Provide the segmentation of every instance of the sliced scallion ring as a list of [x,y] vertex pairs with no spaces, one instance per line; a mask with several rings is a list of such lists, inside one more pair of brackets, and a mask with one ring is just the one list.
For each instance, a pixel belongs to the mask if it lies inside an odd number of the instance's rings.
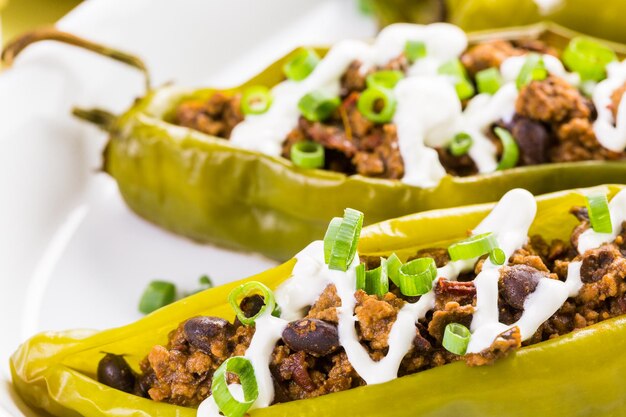
[[266,112],[270,107],[272,99],[270,91],[267,87],[258,85],[260,86],[253,86],[246,89],[243,93],[241,101],[241,110],[245,115],[254,114],[261,114]]
[[432,283],[437,275],[437,271],[434,259],[426,257],[412,260],[402,265],[399,270],[399,275],[400,289],[401,293],[407,296],[417,296],[422,295],[428,292],[432,289]]
[[495,127],[494,131],[496,135],[500,140],[502,144],[503,150],[501,158],[497,166],[497,170],[502,170],[512,168],[516,166],[518,162],[519,158],[519,148],[516,141],[513,137],[510,132],[505,129],[500,127]]
[[313,49],[307,48],[303,48],[296,53],[289,61],[284,64],[283,68],[283,72],[288,79],[295,81],[300,81],[308,77],[320,61],[320,57]]
[[494,248],[489,254],[489,258],[491,262],[495,265],[502,265],[505,263],[506,259],[506,255],[504,251],[500,248]]
[[404,53],[407,59],[412,63],[421,58],[425,57],[427,54],[426,44],[421,41],[416,41],[408,40],[405,44]]
[[571,70],[578,73],[583,80],[600,81],[606,77],[606,65],[618,59],[614,51],[608,47],[592,39],[585,37],[575,37],[569,43],[563,53],[562,58],[566,66]]
[[356,254],[357,246],[363,222],[363,212],[348,208],[344,212],[344,216],[334,239],[328,264],[330,269],[344,271],[346,271],[352,262]]
[[397,287],[400,287],[399,272],[402,263],[397,255],[394,252],[387,260],[387,271],[388,279],[392,281]]
[[452,261],[473,259],[489,253],[498,247],[498,243],[494,234],[490,232],[487,233],[479,234],[460,241],[453,244],[448,247],[448,252]]
[[[274,295],[270,289],[259,281],[250,281],[235,288],[231,291],[228,297],[228,301],[235,312],[240,322],[246,325],[251,325],[268,309],[272,312],[274,312],[276,307],[276,303]],[[247,317],[240,307],[240,302],[245,298],[257,294],[262,296],[264,300],[264,304],[258,312],[253,317]]]
[[307,120],[315,122],[326,120],[340,106],[341,102],[340,98],[336,96],[330,95],[322,91],[313,91],[303,96],[298,103],[298,108],[300,112]]
[[612,233],[613,230],[608,201],[606,194],[597,193],[586,196],[587,206],[591,225],[594,231],[598,233]]
[[323,243],[324,247],[324,253],[325,263],[327,264],[329,263],[332,250],[339,228],[344,218],[334,217],[330,222],[324,237]]
[[[211,390],[214,399],[220,411],[227,417],[243,417],[258,397],[258,384],[255,375],[253,366],[249,359],[240,356],[236,356],[228,359],[221,364],[214,373],[212,381]],[[244,394],[244,401],[237,400],[232,394],[229,389],[226,374],[227,372],[237,375]]]
[[290,157],[293,163],[298,167],[312,169],[324,167],[325,157],[325,151],[322,145],[318,143],[310,141],[301,141],[303,142],[298,142],[292,145],[290,152]]
[[534,53],[528,54],[516,80],[516,85],[518,89],[521,89],[532,81],[537,80],[539,81],[548,78],[548,73],[543,58],[540,54]]
[[441,65],[438,70],[438,74],[450,76],[455,80],[455,89],[460,100],[464,100],[473,96],[475,92],[474,87],[468,78],[467,71],[459,59],[453,59]]
[[374,87],[370,87],[363,91],[359,97],[357,104],[357,108],[362,115],[369,120],[376,123],[387,123],[391,121],[395,112],[396,104],[396,100],[392,93],[392,90],[375,86]]
[[366,282],[367,277],[365,268],[365,264],[362,263],[357,266],[355,270],[356,274],[356,289],[366,291],[367,289],[367,280]]
[[468,153],[473,143],[472,137],[468,133],[462,132],[455,135],[453,139],[450,143],[448,148],[450,152],[453,156],[459,157],[464,155]]
[[393,89],[400,80],[404,78],[404,73],[400,71],[396,70],[386,70],[375,72],[367,76],[366,81],[367,87],[380,87],[388,89]]
[[449,323],[445,328],[442,344],[445,349],[454,354],[459,355],[464,355],[466,352],[471,338],[471,334],[468,328],[458,323]]
[[156,280],[149,283],[149,284],[144,291],[140,300],[139,307],[139,311],[144,314],[148,314],[174,302],[176,295],[176,286],[172,283],[165,281],[160,281]]
[[493,95],[499,90],[503,83],[503,80],[499,70],[496,68],[489,68],[478,72],[475,77],[476,79],[477,88],[479,93],[484,93]]
[[[389,291],[389,287],[387,271],[387,260],[381,257],[381,265],[373,270],[365,271],[364,285],[362,289],[369,295],[376,295],[380,297],[384,296]],[[358,274],[357,276],[357,284],[359,284]]]

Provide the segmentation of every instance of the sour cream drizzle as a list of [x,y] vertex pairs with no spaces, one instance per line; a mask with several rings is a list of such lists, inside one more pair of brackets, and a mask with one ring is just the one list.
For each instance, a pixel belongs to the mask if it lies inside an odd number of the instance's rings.
[[607,65],[606,69],[607,73],[607,78],[599,83],[597,85],[593,91],[592,96],[595,107],[597,110],[598,116],[593,126],[595,135],[602,146],[610,150],[620,152],[626,148],[626,95],[623,96],[619,104],[617,114],[615,119],[609,107],[611,103],[611,95],[626,82],[626,61],[620,62],[613,62]]
[[[275,86],[272,91],[273,103],[266,113],[259,115],[249,115],[232,131],[231,142],[238,146],[276,156],[280,155],[282,143],[290,131],[296,127],[300,116],[297,105],[300,98],[311,91],[321,90],[335,95],[339,94],[341,77],[353,61],[358,60],[362,63],[361,71],[384,65],[402,53],[407,40],[421,41],[426,44],[427,56],[418,60],[408,69],[406,77],[397,84],[394,90],[398,105],[392,121],[397,126],[399,150],[404,162],[405,172],[402,182],[422,187],[435,186],[446,174],[433,147],[446,145],[458,132],[466,132],[472,135],[474,143],[469,153],[481,173],[494,172],[497,166],[496,149],[486,135],[489,126],[501,119],[508,121],[514,114],[517,95],[515,80],[526,57],[514,57],[506,60],[501,66],[507,82],[495,95],[480,94],[471,99],[464,112],[454,88],[455,80],[437,73],[441,64],[459,57],[467,47],[467,38],[464,32],[454,25],[442,23],[428,25],[394,24],[382,30],[373,44],[351,40],[342,41],[333,46],[310,75],[300,82],[287,80]],[[568,76],[559,60],[547,54],[544,58],[550,72],[560,75]]]
[[[282,311],[280,319],[267,312],[256,321],[256,331],[245,355],[253,364],[259,388],[259,396],[251,409],[266,407],[272,403],[274,394],[272,378],[269,369],[272,352],[288,322],[305,316],[307,307],[314,304],[327,286],[334,283],[342,305],[337,308],[339,341],[356,372],[369,384],[382,383],[396,378],[402,359],[410,351],[415,334],[415,323],[435,307],[435,294],[433,289],[414,303],[408,303],[399,311],[388,338],[388,354],[381,361],[374,361],[359,341],[355,326],[357,319],[355,315],[356,267],[359,263],[358,253],[347,272],[330,270],[324,261],[323,242],[315,240],[298,254],[292,276],[275,291],[276,300]],[[474,281],[477,294],[476,307],[471,326],[472,335],[467,353],[477,353],[489,347],[499,334],[515,326],[520,329],[522,340],[526,340],[534,334],[541,324],[554,314],[568,298],[576,296],[583,284],[580,278],[581,262],[570,262],[566,282],[542,277],[534,291],[525,300],[523,314],[517,322],[507,325],[499,322],[498,299],[498,283],[501,267],[493,264],[487,259]],[[474,235],[489,232],[495,233],[499,244],[508,257],[527,242],[528,230],[536,215],[536,203],[532,195],[524,190],[516,189],[506,193],[489,215],[473,230]],[[615,196],[609,205],[615,233],[591,239],[592,231],[586,231],[578,239],[589,239],[588,248],[596,247],[615,238],[620,229],[621,221],[626,219],[626,189]],[[455,281],[459,274],[473,270],[476,259],[450,262],[438,270],[434,285],[440,277]],[[212,395],[202,403],[197,416],[216,417],[220,415]],[[228,387],[235,397],[241,399],[243,395],[240,385],[234,384]]]

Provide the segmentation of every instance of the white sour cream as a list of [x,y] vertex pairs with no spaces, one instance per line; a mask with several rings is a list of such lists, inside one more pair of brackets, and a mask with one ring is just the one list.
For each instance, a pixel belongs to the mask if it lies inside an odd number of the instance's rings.
[[626,98],[626,93],[622,98],[619,104],[616,118],[614,118],[609,106],[611,103],[611,96],[615,90],[622,86],[626,81],[626,61],[620,62],[613,62],[607,65],[607,78],[596,85],[595,89],[593,90],[592,97],[598,116],[593,126],[595,135],[602,146],[610,150],[618,152],[623,151],[626,146],[626,105],[624,105]]
[[612,198],[609,204],[609,208],[612,227],[612,233],[600,233],[596,232],[591,228],[580,234],[578,241],[578,252],[583,255],[587,250],[596,248],[615,239],[622,229],[622,224],[626,219],[626,190],[622,190]]

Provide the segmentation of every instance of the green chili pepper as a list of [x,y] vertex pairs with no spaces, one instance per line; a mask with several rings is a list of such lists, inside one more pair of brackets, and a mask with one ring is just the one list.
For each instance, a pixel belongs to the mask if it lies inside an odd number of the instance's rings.
[[[372,9],[382,26],[396,22],[429,23],[440,21],[445,21],[458,25],[465,30],[474,31],[525,25],[546,21],[551,21],[591,35],[626,43],[626,32],[623,28],[622,13],[624,3],[620,0],[607,0],[597,3],[593,3],[586,0],[562,0],[554,2],[544,2],[532,0],[521,0],[513,2],[503,1],[481,0],[371,0]],[[555,5],[541,12],[539,5],[543,3]]]
[[[622,389],[626,363],[618,353],[626,350],[626,315],[590,326],[583,330],[520,349],[517,353],[490,366],[472,368],[458,362],[398,378],[388,383],[372,385],[301,401],[286,403],[249,411],[250,417],[315,417],[322,416],[404,417],[425,415],[439,417],[454,415],[490,417],[502,416],[502,409],[511,417],[541,416],[566,417],[580,414],[580,410],[591,410],[594,417],[622,416],[626,411],[626,395]],[[165,307],[134,323],[120,328],[99,332],[76,331],[41,334],[24,343],[10,360],[14,386],[21,397],[29,404],[58,416],[76,415],[114,417],[132,415],[170,417],[194,417],[197,410],[152,401],[104,386],[93,379],[103,352],[122,354],[134,370],[153,345],[166,343],[168,333],[180,322],[198,315],[208,315],[234,319],[234,314],[227,300],[229,293],[244,282],[258,281],[273,289],[290,276],[296,260],[291,260],[283,265],[245,280],[207,290]],[[466,231],[476,226],[493,209],[493,203],[456,209],[432,211],[388,221],[363,229],[358,252],[365,257],[389,256],[395,252],[403,261],[423,247],[445,246],[466,236]],[[546,239],[568,239],[576,220],[566,213],[573,205],[585,205],[585,190],[555,193],[537,198],[538,210],[530,234],[540,233]],[[609,186],[609,198],[624,186]]]
[[[437,187],[421,188],[404,184],[400,181],[351,176],[329,171],[300,169],[287,159],[269,156],[233,146],[228,141],[169,123],[176,106],[186,99],[205,100],[217,91],[210,88],[189,92],[176,92],[171,86],[152,91],[118,118],[101,111],[76,112],[82,117],[93,121],[110,132],[110,139],[104,153],[104,170],[116,180],[123,198],[131,209],[144,218],[171,231],[202,242],[210,242],[236,249],[257,251],[275,259],[284,260],[311,241],[323,237],[330,218],[341,215],[345,207],[352,207],[365,213],[369,224],[415,212],[497,200],[511,188],[523,187],[536,194],[609,182],[626,182],[626,164],[622,162],[591,161],[574,163],[555,163],[508,169],[490,174],[467,177],[444,177]],[[539,37],[557,48],[565,47],[573,35],[551,25],[522,29],[505,35],[514,38]],[[234,94],[252,86],[264,85],[269,87],[283,80],[283,64],[291,59],[291,53],[242,86],[221,93]],[[471,41],[503,37],[500,32],[470,36]],[[617,51],[626,52],[626,47],[622,46]],[[326,51],[318,49],[320,56]]]

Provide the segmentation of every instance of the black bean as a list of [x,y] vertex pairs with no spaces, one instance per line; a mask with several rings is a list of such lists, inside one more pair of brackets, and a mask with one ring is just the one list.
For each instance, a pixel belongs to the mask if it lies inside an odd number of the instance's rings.
[[535,291],[540,279],[546,276],[540,271],[527,265],[512,265],[514,266],[504,268],[501,278],[500,294],[506,303],[517,309],[523,309],[525,301],[528,295]]
[[337,329],[335,325],[316,319],[301,319],[289,323],[282,334],[283,340],[288,347],[295,351],[303,351],[314,356],[325,356],[335,351],[339,346],[339,339]]
[[200,316],[189,319],[185,322],[184,327],[185,338],[190,344],[192,346],[207,353],[211,353],[211,346],[214,341],[218,339],[223,340],[231,331],[232,326],[228,321],[221,318],[213,317]]
[[520,165],[534,165],[548,162],[548,151],[550,143],[550,135],[546,127],[541,123],[528,118],[519,116],[514,119],[511,133],[519,146],[520,152]]
[[99,382],[116,389],[129,393],[133,392],[135,381],[135,375],[123,356],[107,353],[104,358],[99,361],[97,372],[97,378]]
[[251,296],[245,297],[240,303],[240,310],[244,313],[246,317],[252,317],[258,313],[265,304],[264,298],[260,295],[256,294]]

